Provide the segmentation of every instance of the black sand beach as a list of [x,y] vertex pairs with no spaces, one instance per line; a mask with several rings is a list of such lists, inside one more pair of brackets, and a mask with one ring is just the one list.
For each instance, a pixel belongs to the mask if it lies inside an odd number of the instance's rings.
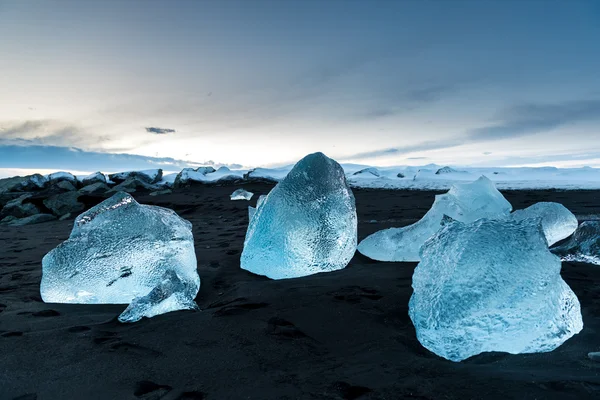
[[[334,399],[564,399],[600,398],[600,364],[586,358],[589,351],[600,351],[600,266],[564,263],[562,275],[580,299],[585,329],[552,353],[524,355],[486,353],[457,364],[440,358],[420,346],[407,312],[414,263],[377,263],[357,253],[346,270],[275,282],[238,268],[247,222],[247,207],[273,186],[266,184],[247,184],[242,187],[255,193],[251,202],[229,200],[229,194],[239,186],[199,186],[156,197],[136,195],[138,202],[172,208],[193,223],[199,274],[202,282],[197,301],[202,311],[171,313],[133,324],[120,324],[116,318],[125,305],[73,305],[45,304],[40,300],[41,258],[70,235],[73,219],[20,227],[0,227],[0,399]],[[382,228],[406,225],[419,219],[432,205],[434,192],[418,191],[354,190],[359,216],[359,240]],[[519,191],[503,193],[517,210],[539,201],[558,201],[578,216],[600,214],[600,191]]]

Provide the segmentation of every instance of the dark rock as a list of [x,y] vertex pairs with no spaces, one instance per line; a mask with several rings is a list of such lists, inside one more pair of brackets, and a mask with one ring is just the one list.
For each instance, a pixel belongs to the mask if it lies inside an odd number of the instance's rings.
[[23,182],[26,181],[27,177],[12,177],[10,178],[0,179],[0,193],[12,192],[18,189],[20,189]]
[[398,178],[405,178],[405,175],[403,173],[399,172],[397,175]]
[[110,191],[105,193],[101,195],[88,195],[82,194],[78,199],[79,202],[84,204],[86,210],[95,206],[110,197],[111,195]]
[[94,184],[98,183],[102,183],[107,184],[106,177],[103,173],[99,172],[96,172],[92,174],[85,177],[81,180],[82,185],[85,186]]
[[277,179],[265,176],[254,176],[255,170],[256,169],[253,169],[243,174],[243,180],[246,181],[261,183],[277,183],[278,181]]
[[79,192],[73,191],[75,192],[68,192],[51,196],[43,201],[44,206],[46,206],[54,215],[58,216],[62,216],[68,213],[77,213],[83,211],[86,206],[78,201],[78,197],[81,196]]
[[37,214],[28,217],[15,219],[11,220],[7,222],[2,221],[1,223],[4,225],[13,226],[19,226],[36,224],[56,220],[56,216],[49,214]]
[[175,188],[186,187],[190,186],[194,182],[198,183],[199,181],[194,179],[193,176],[199,174],[203,176],[217,171],[212,167],[200,167],[195,169],[193,168],[185,168],[179,172],[174,181],[173,186]]
[[6,192],[4,193],[0,193],[0,210],[8,203],[13,200],[23,195],[23,192]]
[[97,183],[90,184],[85,186],[81,189],[79,191],[80,194],[85,195],[101,195],[105,193],[110,190],[109,186],[105,183],[101,182],[95,182]]
[[54,185],[60,182],[68,182],[72,184],[73,186],[77,186],[77,178],[72,174],[68,172],[60,171],[61,172],[56,172],[48,175],[48,180],[50,184],[50,185]]
[[203,167],[199,167],[195,170],[198,172],[200,172],[204,174],[204,175],[215,172],[217,171],[211,166],[205,166]]
[[106,194],[112,194],[116,193],[120,191],[131,193],[141,191],[154,191],[159,188],[154,185],[150,184],[145,181],[138,179],[138,177],[131,177],[109,190]]
[[39,174],[35,174],[28,176],[28,179],[24,182],[23,182],[21,186],[23,191],[32,191],[41,190],[49,186],[49,182],[48,178]]
[[232,184],[239,183],[243,183],[244,181],[242,177],[238,175],[232,175],[234,174],[230,175],[224,176],[216,180],[204,182],[205,184],[209,185],[213,185],[215,186]]
[[243,179],[246,180],[250,180],[252,178],[252,174],[255,170],[256,169],[252,169],[243,174]]
[[463,173],[466,171],[459,171],[447,166],[446,166],[439,169],[434,173],[437,175],[439,175],[451,173]]
[[60,221],[69,219],[75,216],[74,215],[73,213],[68,213],[64,215],[59,218]]
[[70,182],[66,180],[63,180],[51,185],[56,191],[62,192],[73,191],[77,190],[75,186]]
[[13,221],[19,219],[13,216],[8,216],[0,220],[0,225],[5,224],[7,224]]
[[372,175],[376,177],[380,177],[380,173],[377,169],[373,167],[369,167],[356,172],[352,175]]
[[162,178],[163,172],[161,168],[156,170],[140,171],[134,171],[122,172],[109,175],[109,179],[115,183],[120,184],[132,179],[136,179],[140,181],[144,182],[148,184],[153,184],[159,182]]
[[30,194],[25,194],[7,203],[0,212],[0,218],[3,218],[7,216],[13,216],[17,218],[21,218],[30,216],[39,213],[39,209],[33,204],[25,201],[33,196]]
[[33,191],[42,189],[48,186],[48,179],[40,174],[27,175],[29,176],[19,177],[21,176],[2,179],[0,179],[0,193],[24,191]]

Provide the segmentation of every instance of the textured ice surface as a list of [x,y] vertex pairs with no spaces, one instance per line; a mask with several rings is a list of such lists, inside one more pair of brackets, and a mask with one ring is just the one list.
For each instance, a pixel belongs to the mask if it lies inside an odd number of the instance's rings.
[[561,261],[549,251],[539,219],[527,219],[520,221],[508,219],[492,220],[482,219],[472,223],[446,222],[440,231],[422,246],[420,262],[413,275],[413,294],[409,303],[409,314],[416,329],[417,337],[423,346],[440,356],[453,361],[459,361],[483,352],[496,351],[516,354],[552,351],[583,328],[579,300],[560,276]]
[[144,317],[149,318],[172,311],[188,309],[193,310],[198,309],[198,305],[194,302],[194,298],[198,290],[198,286],[193,282],[188,282],[182,281],[172,269],[168,269],[164,274],[160,283],[145,296],[134,298],[131,303],[123,313],[117,318],[122,322],[135,322]]
[[541,218],[543,230],[549,246],[570,236],[577,229],[578,223],[577,218],[565,207],[561,204],[552,202],[539,202],[525,209],[515,211],[509,216],[514,220],[522,220],[528,218]]
[[551,250],[565,261],[573,261],[582,262],[600,265],[600,221],[584,221],[578,228],[573,236],[565,243]]
[[249,221],[252,219],[256,211],[256,209],[260,207],[264,200],[267,196],[265,195],[260,195],[257,201],[256,207],[249,206],[248,208],[249,216]]
[[419,261],[419,250],[425,241],[439,230],[442,219],[445,214],[458,221],[468,223],[481,218],[499,218],[507,216],[512,208],[511,204],[507,201],[488,178],[483,176],[471,183],[461,184],[455,184],[447,193],[436,196],[432,207],[421,220],[411,225],[400,228],[391,228],[379,231],[365,238],[358,246],[358,251],[369,258],[381,261]]
[[[41,286],[42,299],[46,302],[67,303],[130,303],[143,305],[143,309],[138,311],[129,306],[126,319],[136,319],[130,315],[153,314],[189,308],[190,304],[199,290],[200,280],[198,276],[191,224],[180,217],[172,210],[156,206],[140,205],[127,193],[120,192],[77,217],[70,238],[48,253],[42,260],[43,271]],[[143,298],[160,285],[164,285],[165,274],[171,271],[177,275],[186,292],[175,292],[161,303],[149,306]],[[155,299],[160,297],[150,296]]]
[[241,188],[236,190],[230,195],[230,199],[233,200],[250,200],[254,194]]
[[256,211],[250,221],[241,258],[241,267],[251,272],[274,279],[285,279],[341,269],[345,267],[353,256],[356,248],[357,234],[357,219],[354,196],[348,186],[342,168],[338,163],[321,153],[313,153],[300,160],[283,180],[259,203]]

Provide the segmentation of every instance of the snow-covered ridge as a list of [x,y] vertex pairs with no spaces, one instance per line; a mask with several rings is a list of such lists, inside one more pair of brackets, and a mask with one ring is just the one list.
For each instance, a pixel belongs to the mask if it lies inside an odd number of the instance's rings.
[[[586,167],[566,169],[550,167],[534,168],[530,167],[510,168],[484,168],[439,166],[434,164],[419,167],[409,166],[379,167],[351,164],[341,164],[344,169],[349,184],[354,187],[369,188],[400,189],[431,190],[447,190],[456,182],[463,182],[474,181],[483,175],[492,180],[499,189],[561,189],[565,190],[582,189],[600,189],[600,169]],[[238,180],[251,181],[256,180],[277,182],[284,178],[291,169],[291,165],[286,167],[274,168],[257,168],[249,170],[229,170],[219,173],[224,167],[215,172],[185,173],[186,182],[196,182],[213,183],[225,180]]]
[[[443,166],[432,164],[418,167],[410,166],[377,167],[353,164],[341,164],[351,187],[368,188],[427,190],[447,190],[456,182],[474,181],[483,175],[489,178],[500,189],[560,189],[564,190],[587,189],[600,189],[600,169],[587,167],[580,168],[530,167],[507,168],[503,167],[496,168],[458,167]],[[195,184],[215,184],[239,181],[266,181],[277,182],[284,178],[291,169],[293,165],[275,168],[236,169],[232,170],[224,166],[216,170],[212,167],[186,168],[181,171],[170,171],[154,170],[121,172],[108,175],[99,172],[86,176],[74,176],[67,172],[58,172],[44,176],[38,175],[32,177],[31,185],[40,187],[47,182],[57,180],[78,181],[85,184],[91,181],[104,181],[109,183],[118,183],[130,178],[140,179],[158,187],[183,187]]]
[[346,170],[350,184],[355,187],[399,189],[429,189],[442,190],[449,189],[453,183],[474,181],[484,175],[493,182],[498,189],[561,189],[565,190],[586,189],[600,189],[600,169],[587,167],[565,169],[550,167],[535,168],[531,167],[507,168],[482,168],[468,167],[458,168],[434,165],[428,165],[421,167],[395,167],[375,168],[379,176],[372,173],[355,175]]

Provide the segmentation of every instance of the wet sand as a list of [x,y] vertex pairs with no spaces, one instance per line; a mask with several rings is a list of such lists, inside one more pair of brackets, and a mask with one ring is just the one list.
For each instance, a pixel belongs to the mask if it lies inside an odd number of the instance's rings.
[[[229,196],[239,185],[193,187],[162,196],[135,195],[139,202],[169,207],[193,223],[199,272],[202,282],[197,300],[202,312],[176,312],[131,324],[120,324],[116,318],[125,305],[75,305],[43,304],[39,294],[42,256],[68,237],[74,220],[60,221],[21,227],[0,227],[0,399],[404,399],[552,399],[600,398],[600,364],[587,359],[587,352],[600,350],[600,266],[564,262],[562,275],[580,299],[585,329],[552,353],[521,355],[486,353],[457,364],[437,357],[419,344],[407,312],[415,263],[379,263],[357,254],[345,270],[277,282],[240,270],[239,263],[247,222],[247,206],[269,191],[272,185],[255,183],[242,186],[255,194],[251,202],[229,200]],[[434,191],[354,190],[359,216],[359,240],[382,228],[407,225],[419,219],[432,206]],[[517,210],[539,201],[558,201],[584,219],[600,216],[600,191],[514,191],[503,193]]]

